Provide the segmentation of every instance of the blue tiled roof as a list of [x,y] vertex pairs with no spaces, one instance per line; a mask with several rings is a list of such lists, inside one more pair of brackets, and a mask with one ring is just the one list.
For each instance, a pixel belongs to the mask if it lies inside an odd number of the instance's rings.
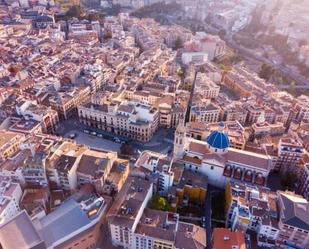
[[223,132],[219,131],[213,131],[209,136],[207,139],[207,142],[211,147],[219,149],[225,149],[229,147],[229,139],[227,134]]

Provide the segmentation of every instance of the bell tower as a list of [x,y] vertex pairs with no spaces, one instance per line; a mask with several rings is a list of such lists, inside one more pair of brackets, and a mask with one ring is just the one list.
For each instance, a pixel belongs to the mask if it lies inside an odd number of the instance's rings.
[[181,123],[177,126],[177,128],[175,132],[174,146],[174,150],[173,155],[174,159],[178,159],[182,158],[182,157],[184,153],[186,141],[186,130],[185,126]]

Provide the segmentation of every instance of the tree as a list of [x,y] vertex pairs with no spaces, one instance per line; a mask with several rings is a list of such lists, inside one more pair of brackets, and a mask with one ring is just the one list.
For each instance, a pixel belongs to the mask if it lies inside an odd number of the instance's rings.
[[66,16],[70,18],[74,17],[79,18],[81,18],[82,14],[82,11],[80,6],[79,5],[75,5],[71,7],[70,8],[66,13]]
[[122,144],[120,148],[121,155],[122,154],[128,156],[129,156],[133,155],[134,151],[133,148],[129,142],[125,142],[127,143]]
[[221,39],[225,37],[226,33],[227,33],[225,29],[221,29],[218,33],[218,35]]
[[163,211],[169,211],[171,210],[171,206],[168,202],[166,198],[163,197],[158,195],[154,195],[152,199],[150,200],[148,204],[148,208]]
[[175,42],[174,46],[175,50],[177,50],[183,47],[183,42],[181,38],[179,37],[178,37]]
[[261,67],[261,69],[258,75],[259,75],[259,77],[264,79],[268,81],[272,76],[274,74],[275,70],[271,65],[264,63],[263,63]]

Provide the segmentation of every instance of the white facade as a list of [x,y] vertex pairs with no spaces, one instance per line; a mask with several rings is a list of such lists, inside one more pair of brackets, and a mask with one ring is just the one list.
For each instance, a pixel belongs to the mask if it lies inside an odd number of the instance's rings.
[[183,64],[188,65],[192,63],[192,64],[196,65],[200,65],[205,64],[208,60],[208,54],[205,52],[184,52],[182,55],[182,60]]
[[21,188],[19,184],[14,182],[8,177],[2,178],[1,176],[0,199],[0,224],[3,223],[15,215],[20,211],[19,202],[22,196],[22,192]]

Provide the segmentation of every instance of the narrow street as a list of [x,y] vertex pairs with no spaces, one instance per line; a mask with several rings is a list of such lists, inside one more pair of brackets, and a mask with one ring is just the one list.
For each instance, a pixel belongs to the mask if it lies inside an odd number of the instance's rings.
[[205,202],[205,206],[204,215],[206,219],[206,227],[205,225],[207,240],[207,249],[211,249],[212,230],[211,225],[211,206],[212,190],[212,186],[208,185],[207,193]]

